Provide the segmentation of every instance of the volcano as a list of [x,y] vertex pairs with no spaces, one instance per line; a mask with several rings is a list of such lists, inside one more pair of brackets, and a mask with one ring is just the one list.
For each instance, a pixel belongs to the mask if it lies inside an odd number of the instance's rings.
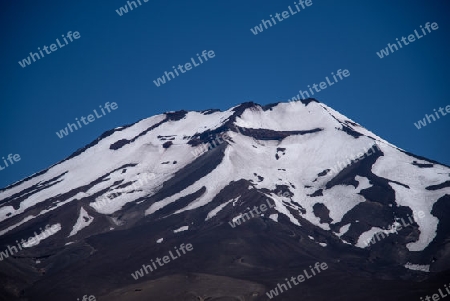
[[0,300],[82,300],[83,296],[94,296],[96,300],[220,301],[265,300],[414,300],[434,294],[443,295],[450,278],[450,167],[410,153],[391,144],[314,98],[300,101],[262,105],[250,102],[226,110],[184,111],[168,112],[108,131],[64,160],[40,172],[0,190]]

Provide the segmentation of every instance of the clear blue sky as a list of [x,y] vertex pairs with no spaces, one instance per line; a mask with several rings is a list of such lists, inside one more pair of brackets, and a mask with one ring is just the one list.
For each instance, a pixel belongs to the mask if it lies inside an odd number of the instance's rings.
[[[212,1],[203,0],[185,1],[150,0],[121,17],[114,11],[127,3],[123,0],[95,1],[40,1],[22,0],[3,3],[0,20],[2,46],[1,57],[0,158],[10,153],[21,155],[20,161],[0,172],[0,188],[56,163],[90,142],[107,130],[170,110],[202,110],[210,108],[226,109],[241,102],[252,101],[263,104],[287,100],[314,83],[318,83],[338,69],[349,69],[350,77],[318,93],[315,97],[392,143],[408,151],[450,165],[449,150],[450,114],[419,130],[412,124],[437,109],[449,105],[450,35],[449,2],[442,0],[421,1],[411,0],[388,1],[332,0],[320,1],[312,0],[313,5],[257,35],[252,34],[250,29],[277,12],[281,13],[294,5],[294,0],[242,0]],[[61,139],[55,133],[77,118],[87,115],[107,101],[118,103],[119,109]],[[152,82],[175,65],[184,64],[203,50],[214,50],[215,57],[158,88]],[[438,22],[439,29],[382,59],[375,54],[397,38],[411,34],[427,22]],[[23,68],[17,63],[39,47],[48,46],[69,31],[79,31],[81,38]]]

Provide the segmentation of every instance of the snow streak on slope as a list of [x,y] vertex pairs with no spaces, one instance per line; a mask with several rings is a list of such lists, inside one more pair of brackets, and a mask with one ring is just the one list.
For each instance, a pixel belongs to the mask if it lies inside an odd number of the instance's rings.
[[[308,191],[303,188],[304,180],[311,181],[316,178],[319,173],[335,164],[337,158],[334,154],[342,154],[342,160],[348,156],[346,151],[353,152],[357,143],[357,149],[362,149],[368,145],[371,139],[362,139],[356,143],[347,143],[354,139],[343,132],[338,132],[333,128],[340,124],[327,115],[322,108],[313,102],[307,107],[300,105],[293,107],[288,104],[281,104],[273,108],[273,111],[263,111],[259,109],[246,110],[241,118],[237,118],[236,124],[242,127],[283,130],[310,130],[319,126],[325,126],[324,130],[319,133],[289,136],[282,141],[263,141],[241,135],[233,138],[234,142],[226,151],[226,155],[221,164],[204,179],[200,179],[197,183],[174,195],[152,205],[146,213],[151,214],[182,197],[193,193],[206,186],[206,193],[187,207],[176,212],[177,213],[197,208],[210,202],[218,192],[231,182],[241,179],[252,179],[254,172],[263,177],[263,181],[255,184],[255,188],[265,188],[273,190],[279,185],[296,186],[292,189],[297,196],[305,195]],[[355,194],[368,185],[367,180],[360,188],[352,193],[353,189],[339,186],[329,193],[329,206],[335,221],[339,221],[343,214],[359,202],[365,201],[363,197]],[[321,225],[311,209],[316,200],[306,201],[309,206],[305,217],[317,225],[328,229],[327,225]],[[276,203],[276,210],[285,215],[295,224],[300,224],[284,206],[281,197]],[[276,159],[277,148],[284,148],[287,152],[280,159]],[[305,200],[297,197],[295,201],[303,204]],[[298,121],[298,115],[308,117],[303,120]],[[332,194],[338,194],[339,202],[335,202],[336,196]],[[355,201],[349,200],[350,196],[356,197]],[[343,206],[350,203],[354,205]]]
[[[364,192],[374,187],[373,178],[385,179],[395,193],[395,205],[408,207],[412,210],[425,212],[426,217],[416,221],[420,231],[420,239],[407,245],[410,251],[423,251],[436,236],[438,220],[431,212],[436,201],[450,192],[450,187],[427,191],[426,187],[443,183],[448,179],[450,169],[439,165],[424,170],[412,164],[413,158],[351,120],[325,105],[312,101],[306,104],[301,102],[285,103],[263,107],[255,104],[244,104],[223,112],[171,112],[146,119],[128,127],[119,127],[77,155],[52,167],[46,172],[29,179],[0,193],[0,236],[42,215],[74,201],[86,202],[89,206],[81,207],[77,221],[70,235],[75,235],[92,224],[92,218],[86,210],[95,210],[97,214],[112,215],[110,220],[120,227],[121,210],[131,207],[133,202],[145,208],[145,215],[152,215],[169,205],[204,189],[203,193],[186,205],[179,206],[173,214],[200,209],[214,200],[217,195],[231,184],[243,180],[248,182],[250,187],[266,194],[275,204],[269,218],[275,222],[288,221],[300,228],[305,220],[347,242],[343,238],[357,221],[345,219],[348,212],[367,202]],[[229,134],[221,146],[223,156],[210,172],[192,180],[192,184],[182,186],[181,190],[166,189],[164,195],[157,199],[158,192],[181,170],[208,156],[208,152],[196,158],[191,151],[214,136],[224,132]],[[381,153],[368,159],[373,161],[364,172],[328,188],[329,183],[341,175],[327,172],[339,162],[345,162],[350,156],[361,152],[376,141]],[[369,224],[352,244],[365,249],[364,241],[378,231],[386,232],[392,229]],[[248,201],[241,197],[215,203],[206,216],[206,221],[215,218],[232,203]],[[139,178],[149,174],[156,175],[143,185],[136,185]],[[328,213],[327,219],[320,218],[315,210],[318,206]],[[290,192],[289,196],[277,196],[280,187]],[[31,194],[26,189],[36,189]],[[12,219],[11,223],[2,223]]]
[[78,199],[78,200],[87,196],[87,194],[85,193],[80,192],[74,196],[64,201],[56,201],[56,204],[52,207],[43,210],[38,213],[40,214],[34,215],[30,215],[21,220],[19,223],[15,224],[4,229],[0,231],[0,235],[2,235],[8,232],[13,229],[18,227],[23,224],[39,216],[41,216],[51,211],[55,210],[55,209],[73,201]]
[[184,231],[187,231],[189,228],[189,226],[183,226],[179,228],[174,230],[173,232],[176,233]]
[[[162,122],[167,119],[166,115],[158,115],[141,121],[130,127],[116,131],[111,135],[101,140],[94,146],[86,150],[77,156],[53,166],[46,172],[0,193],[0,201],[14,195],[20,195],[22,191],[49,179],[57,177],[58,181],[46,188],[35,193],[21,201],[19,208],[15,209],[8,205],[0,207],[0,222],[22,213],[41,202],[51,198],[55,198],[76,188],[88,185],[99,178],[112,174],[94,187],[88,192],[92,194],[112,186],[117,177],[113,170],[120,166],[131,165],[135,168],[128,167],[127,178],[136,177],[140,174],[149,170],[161,175],[162,179],[169,176],[181,167],[193,160],[192,156],[185,155],[192,149],[187,145],[184,136],[191,136],[206,128],[214,128],[220,126],[232,114],[231,110],[224,112],[218,112],[206,115],[196,112],[189,112],[182,120]],[[130,140],[158,124],[153,130],[137,138],[134,143],[128,144],[117,150],[109,149],[113,143],[123,140]],[[160,137],[173,135],[173,146],[169,149],[164,149]],[[120,202],[116,202],[116,207],[103,213],[111,213],[119,209],[130,200],[126,199]],[[161,165],[164,161],[177,161],[177,165],[173,164]]]
[[[394,183],[389,184],[395,191],[395,197],[397,204],[410,207],[414,211],[422,211],[426,214],[424,218],[417,218],[415,215],[415,221],[420,227],[420,236],[418,242],[409,243],[407,246],[410,251],[419,251],[424,250],[435,237],[438,223],[438,219],[431,214],[434,203],[440,198],[447,194],[450,194],[450,186],[439,190],[427,190],[426,187],[433,183],[443,183],[449,179],[448,168],[437,165],[432,168],[421,169],[420,173],[416,172],[417,166],[413,165],[409,156],[403,153],[390,150],[386,150],[386,155],[378,159],[373,168],[373,172],[379,176],[384,177],[403,184],[401,185]],[[406,184],[409,188],[405,187]]]
[[[294,203],[300,204],[306,211],[301,216],[324,230],[330,230],[330,224],[322,222],[314,213],[313,207],[319,202],[328,208],[332,223],[340,222],[345,214],[358,204],[367,201],[359,192],[372,186],[367,178],[358,176],[354,179],[358,182],[357,188],[347,185],[338,185],[323,191],[323,195],[319,198],[308,196],[320,187],[324,187],[335,175],[318,177],[319,174],[335,165],[339,161],[344,161],[352,154],[358,154],[376,141],[380,149],[387,155],[407,156],[395,147],[328,107],[313,102],[306,106],[300,104],[293,106],[289,104],[280,104],[265,111],[259,107],[252,107],[235,120],[243,133],[247,130],[308,131],[318,127],[322,131],[305,134],[292,134],[281,140],[262,140],[242,135],[233,136],[233,141],[228,144],[223,160],[213,171],[182,191],[155,203],[150,206],[145,214],[152,214],[170,204],[205,187],[207,191],[184,208],[177,210],[175,214],[202,207],[212,201],[215,196],[231,182],[243,179],[253,181],[256,173],[262,180],[253,182],[256,189],[264,188],[273,191],[279,185],[287,186],[294,195],[290,198],[278,197],[274,194],[269,195],[275,202],[275,210],[284,215],[295,225],[300,226],[300,222],[293,216],[287,208],[295,208]],[[433,238],[429,225],[418,221],[422,233],[418,242],[410,244],[410,250],[417,250],[416,245],[423,249]],[[394,168],[406,177],[413,172],[410,167],[417,168],[411,165],[399,169],[392,161],[379,165],[386,156],[382,156],[376,163],[384,171]],[[426,209],[432,224],[431,203],[427,206],[415,206],[399,198],[398,205],[405,205],[414,210]],[[207,220],[224,208],[229,202],[217,206],[208,216]],[[362,134],[357,139],[343,130],[344,126]],[[439,196],[445,195],[445,191],[428,193],[435,202]],[[444,179],[445,175],[432,178],[431,183],[438,183]],[[357,247],[366,247],[365,243],[357,243]],[[379,176],[383,176],[375,168],[373,172]],[[428,241],[423,241],[422,237],[427,237]],[[403,182],[395,177],[395,181]],[[394,183],[390,185],[398,189]],[[424,189],[425,183],[420,189]],[[294,206],[285,205],[290,203]]]
[[208,213],[207,218],[204,220],[206,221],[214,217],[219,212],[227,205],[232,202],[234,202],[240,199],[240,197],[236,197],[238,198],[232,199],[218,206]]
[[40,242],[46,239],[60,231],[62,228],[60,223],[49,226],[49,228],[55,232],[49,235],[47,231],[45,234],[46,235],[40,235],[38,238],[38,239],[29,240],[28,242],[25,242],[22,244],[24,248],[28,248],[33,247],[40,244]]

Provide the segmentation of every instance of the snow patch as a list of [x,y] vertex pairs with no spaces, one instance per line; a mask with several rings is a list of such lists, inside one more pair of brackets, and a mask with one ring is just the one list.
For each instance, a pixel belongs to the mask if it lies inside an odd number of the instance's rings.
[[425,265],[413,264],[408,262],[408,263],[405,264],[404,267],[409,269],[412,270],[420,271],[425,272],[429,272],[430,266],[431,265]]
[[233,202],[233,207],[234,205],[234,204],[240,197],[239,195],[237,198],[230,200],[218,206],[208,213],[208,214],[205,220],[206,221],[212,218],[213,217],[227,205],[231,202]]
[[82,207],[81,206],[78,219],[68,237],[72,236],[76,234],[84,228],[88,226],[93,222],[94,218],[89,215],[86,210]]
[[188,230],[189,228],[189,226],[183,226],[173,231],[175,233],[176,233]]
[[340,237],[346,233],[349,229],[351,225],[350,223],[348,224],[347,224],[341,227],[339,233],[335,234],[339,237]]
[[278,214],[270,214],[269,218],[276,222],[278,222]]

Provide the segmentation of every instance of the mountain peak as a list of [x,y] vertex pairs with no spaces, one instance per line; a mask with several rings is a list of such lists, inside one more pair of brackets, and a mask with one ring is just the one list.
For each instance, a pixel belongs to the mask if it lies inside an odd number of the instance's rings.
[[[26,265],[25,270],[49,269],[54,275],[73,273],[71,277],[84,277],[61,264],[66,259],[81,271],[83,258],[92,258],[99,271],[111,269],[106,258],[121,256],[108,249],[121,237],[126,237],[122,244],[134,254],[117,267],[122,269],[145,262],[143,252],[139,252],[141,244],[152,250],[158,250],[154,241],[175,242],[180,237],[208,248],[204,237],[217,237],[232,244],[241,244],[235,238],[235,222],[246,216],[253,217],[238,227],[245,232],[255,228],[268,244],[272,244],[284,252],[307,255],[313,253],[317,259],[326,260],[356,274],[380,274],[382,279],[413,279],[410,268],[419,267],[423,270],[439,272],[450,268],[445,242],[449,232],[444,212],[450,212],[450,169],[440,164],[411,155],[397,148],[331,108],[313,99],[261,106],[249,101],[224,111],[212,110],[197,112],[183,110],[164,113],[109,131],[68,158],[37,174],[0,191],[0,243],[6,247],[12,241],[29,236],[33,229],[42,225],[58,225],[58,230],[37,246],[26,250],[28,258],[42,258],[37,266],[34,262]],[[264,213],[252,214],[251,207],[268,206]],[[92,254],[93,249],[101,249],[107,256]],[[380,265],[390,265],[393,272],[387,273]],[[221,257],[221,249],[213,249],[214,256]],[[52,280],[41,274],[41,284]],[[353,260],[360,262],[359,270],[355,270]],[[271,246],[260,256],[269,256]],[[195,262],[201,267],[202,255]],[[251,258],[251,265],[259,260]],[[340,262],[329,261],[339,257]]]

